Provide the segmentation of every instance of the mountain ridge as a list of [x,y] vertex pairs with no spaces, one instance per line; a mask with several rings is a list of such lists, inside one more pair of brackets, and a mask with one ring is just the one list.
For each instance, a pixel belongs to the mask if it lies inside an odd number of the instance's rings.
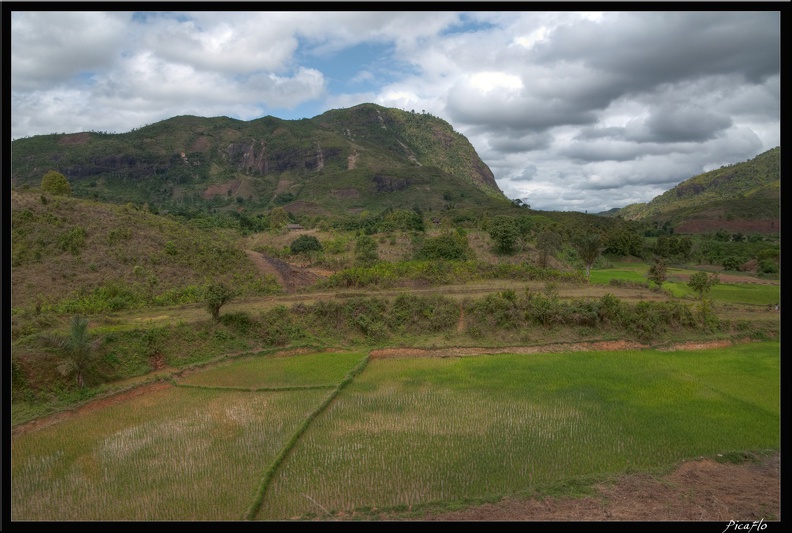
[[330,213],[353,213],[374,207],[441,209],[448,204],[468,206],[502,206],[508,203],[488,166],[482,161],[469,141],[448,123],[436,117],[367,103],[350,108],[331,110],[311,119],[285,120],[270,116],[245,121],[222,117],[177,116],[121,134],[90,132],[45,135],[15,140],[12,144],[12,185],[37,186],[44,172],[54,169],[68,177],[76,196],[117,203],[144,203],[165,210],[192,208],[261,213],[279,206],[296,211],[305,210]]
[[780,146],[776,146],[746,161],[729,165],[693,176],[646,203],[631,204],[620,209],[613,209],[601,214],[607,216],[618,216],[628,220],[662,222],[683,230],[695,225],[713,231],[715,226],[726,225],[734,221],[767,221],[769,228],[779,228],[775,223],[780,217]]

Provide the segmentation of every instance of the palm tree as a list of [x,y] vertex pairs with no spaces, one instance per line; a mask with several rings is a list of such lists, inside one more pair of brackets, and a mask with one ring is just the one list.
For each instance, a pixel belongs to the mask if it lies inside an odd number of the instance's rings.
[[93,362],[95,358],[96,341],[91,341],[87,328],[88,320],[76,314],[72,320],[68,337],[56,336],[45,337],[46,342],[61,351],[66,357],[58,364],[57,369],[63,376],[74,375],[78,386],[82,388],[85,383],[85,376]]

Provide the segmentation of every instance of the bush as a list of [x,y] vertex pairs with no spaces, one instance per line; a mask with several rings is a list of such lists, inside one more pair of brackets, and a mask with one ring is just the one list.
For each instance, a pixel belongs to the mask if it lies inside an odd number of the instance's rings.
[[415,255],[415,258],[419,260],[433,260],[464,261],[474,259],[475,254],[469,245],[466,234],[458,232],[456,233],[449,232],[439,236],[425,239]]
[[373,238],[367,235],[364,235],[357,238],[355,245],[355,257],[358,264],[362,266],[371,266],[379,260],[378,249],[378,244]]
[[758,271],[763,274],[774,274],[778,273],[778,267],[774,261],[770,260],[761,260],[759,262]]
[[291,251],[293,254],[306,253],[316,251],[322,251],[323,249],[321,244],[316,237],[307,235],[301,235],[293,241],[290,246]]
[[66,177],[61,173],[54,171],[48,171],[42,178],[41,184],[40,186],[42,191],[59,196],[70,196],[72,192],[71,187]]

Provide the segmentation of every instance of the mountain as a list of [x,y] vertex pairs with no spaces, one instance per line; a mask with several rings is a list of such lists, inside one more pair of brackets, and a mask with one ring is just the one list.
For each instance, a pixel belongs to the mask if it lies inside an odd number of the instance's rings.
[[311,119],[284,120],[269,116],[247,122],[224,117],[178,116],[122,134],[90,132],[44,135],[15,140],[12,144],[12,185],[37,187],[45,171],[56,170],[68,177],[75,196],[108,202],[146,204],[154,210],[245,211],[254,215],[281,205],[291,213],[320,214],[339,214],[395,208],[441,209],[449,204],[459,207],[502,207],[509,203],[496,184],[494,176],[467,139],[446,122],[429,114],[410,112],[365,103],[351,108],[332,110]]
[[619,210],[609,211],[607,216],[619,216],[628,220],[644,220],[671,225],[677,233],[694,233],[714,231],[721,229],[728,231],[775,232],[780,231],[780,147],[775,147],[747,161],[722,167],[690,178],[647,203],[629,205]]

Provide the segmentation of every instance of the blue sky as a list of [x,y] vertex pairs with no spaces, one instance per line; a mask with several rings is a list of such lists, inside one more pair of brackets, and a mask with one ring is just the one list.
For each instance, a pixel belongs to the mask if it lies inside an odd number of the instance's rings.
[[372,102],[388,107],[428,112],[443,119],[467,136],[508,197],[525,199],[534,209],[597,212],[651,199],[696,174],[750,158],[780,144],[780,13],[772,11],[643,12],[499,11],[374,12],[358,11],[283,12],[263,11],[108,12],[11,11],[11,137],[94,130],[120,133],[177,115],[226,116],[248,121],[268,114],[285,119],[311,118],[328,110]]

